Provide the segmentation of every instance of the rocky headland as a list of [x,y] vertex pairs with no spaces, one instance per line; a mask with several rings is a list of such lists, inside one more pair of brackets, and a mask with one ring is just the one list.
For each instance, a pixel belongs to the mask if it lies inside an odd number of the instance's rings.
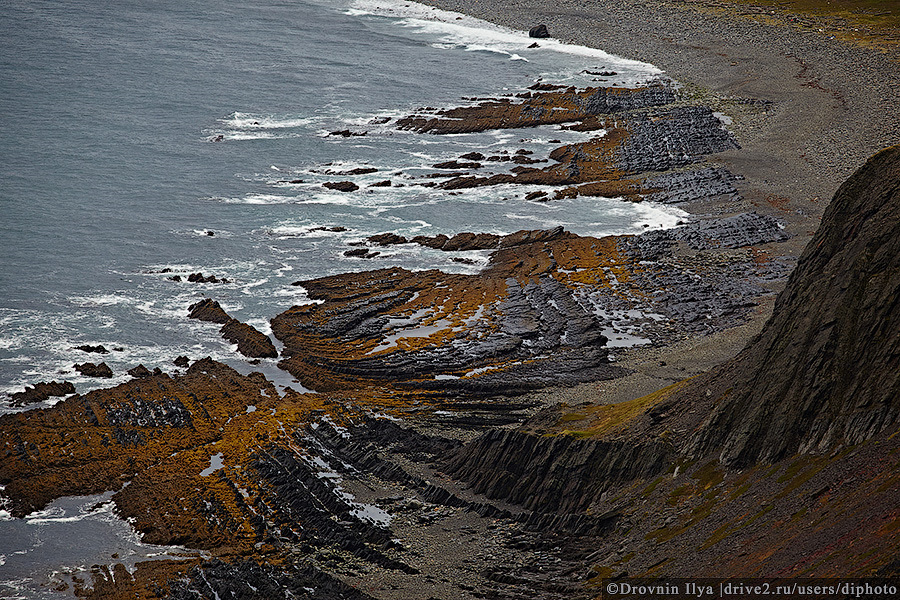
[[[213,322],[247,359],[272,358],[312,394],[280,389],[259,372],[246,375],[210,359],[177,358],[180,375],[136,365],[128,383],[79,395],[67,383],[39,383],[15,399],[23,404],[66,395],[56,406],[0,416],[0,480],[10,513],[20,518],[63,496],[114,492],[115,509],[149,543],[181,546],[185,554],[175,559],[93,566],[90,578],[57,576],[46,585],[90,598],[595,598],[608,578],[648,576],[897,577],[900,548],[900,443],[899,430],[900,146],[880,152],[848,179],[824,208],[837,174],[806,182],[812,158],[796,156],[805,124],[783,131],[769,120],[773,111],[793,111],[797,104],[750,86],[725,104],[722,93],[688,91],[663,80],[637,88],[535,86],[512,97],[488,98],[467,106],[418,111],[393,125],[428,136],[559,123],[591,134],[589,141],[555,147],[545,155],[473,152],[434,166],[448,176],[419,182],[448,190],[513,183],[547,188],[529,201],[594,194],[676,204],[692,215],[674,229],[600,238],[581,237],[559,228],[511,233],[457,232],[408,239],[390,231],[358,241],[352,255],[372,259],[371,270],[295,282],[316,302],[293,307],[270,319],[275,340],[231,316],[211,297],[190,306],[184,318]],[[488,263],[475,275],[378,267],[379,249],[414,243],[465,261],[477,250]],[[776,143],[750,127],[790,140],[777,154],[788,168],[807,165],[786,176],[761,159]],[[792,83],[831,111],[836,100],[824,83],[811,88],[808,74]],[[371,172],[345,171],[329,188],[353,194],[361,187],[351,179]],[[733,127],[718,115],[724,104],[738,113]]]

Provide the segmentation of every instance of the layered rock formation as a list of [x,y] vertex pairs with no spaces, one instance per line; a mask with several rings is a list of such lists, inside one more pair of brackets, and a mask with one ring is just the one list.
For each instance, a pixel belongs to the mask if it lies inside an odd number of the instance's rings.
[[[397,127],[432,134],[465,133],[501,128],[516,128],[565,123],[567,128],[583,131],[597,131],[599,135],[585,142],[556,148],[547,156],[553,164],[542,169],[522,165],[545,161],[523,155],[486,157],[486,161],[510,161],[520,165],[507,172],[454,176],[439,184],[443,189],[454,190],[501,184],[565,186],[554,193],[557,198],[581,195],[620,196],[635,200],[652,195],[657,199],[684,201],[691,199],[690,188],[701,190],[693,198],[736,193],[730,183],[732,176],[722,168],[692,169],[672,176],[672,180],[647,176],[649,172],[668,171],[697,163],[710,154],[738,147],[733,137],[708,107],[677,105],[674,91],[662,85],[632,89],[622,88],[554,89],[560,86],[535,85],[535,91],[517,95],[517,99],[505,98],[483,101],[475,105],[413,115],[398,120]],[[480,153],[469,153],[459,159],[477,157],[478,162],[449,161],[434,166],[446,169],[482,169],[485,156]],[[687,187],[686,193],[674,191],[677,186]]]
[[531,127],[542,125],[580,122],[599,130],[596,118],[601,115],[647,107],[669,104],[675,101],[675,93],[663,85],[643,88],[591,88],[583,90],[568,88],[561,91],[541,92],[525,92],[519,96],[519,103],[507,98],[486,101],[474,106],[441,110],[432,115],[423,112],[397,120],[398,127],[424,133],[469,133],[494,129]]
[[568,549],[591,567],[587,578],[646,574],[678,576],[798,576],[896,575],[900,538],[895,507],[900,496],[900,444],[896,436],[898,412],[898,307],[900,266],[896,241],[900,222],[900,146],[878,153],[839,189],[763,330],[738,357],[707,374],[635,400],[612,406],[557,407],[538,416],[520,430],[488,433],[458,452],[446,467],[492,498],[510,499],[540,510],[611,511],[617,515],[619,535],[592,540],[591,549]]
[[725,463],[741,465],[781,459],[798,452],[827,452],[835,447],[860,443],[895,423],[900,415],[900,205],[900,147],[892,147],[875,156],[839,189],[824,215],[822,224],[808,245],[790,279],[786,290],[779,296],[773,316],[758,339],[725,368],[729,374],[718,377],[732,380],[726,389],[720,384],[710,391],[720,399],[702,430],[691,442],[689,449],[694,455],[719,449]]
[[[713,331],[736,323],[755,305],[748,297],[766,292],[758,284],[772,273],[752,259],[752,245],[779,241],[786,237],[774,219],[748,214],[696,223],[671,232],[594,239],[575,236],[561,230],[523,231],[503,237],[473,234],[411,240],[449,250],[455,247],[495,247],[488,268],[476,275],[385,269],[298,282],[318,304],[292,308],[272,320],[273,333],[285,346],[281,366],[296,376],[306,388],[326,391],[378,386],[431,392],[442,396],[510,394],[548,385],[572,384],[622,375],[622,369],[608,363],[604,330],[641,332],[646,338],[673,339],[676,331]],[[690,264],[674,257],[680,243],[710,252],[701,264]],[[371,240],[377,245],[407,242],[403,237],[385,234]]]
[[[0,480],[14,516],[24,515],[61,496],[113,491],[116,508],[148,542],[179,545],[208,554],[141,563],[137,568],[95,566],[91,582],[72,580],[78,594],[90,597],[217,597],[411,598],[504,598],[593,599],[600,579],[626,575],[833,575],[887,573],[900,547],[897,519],[900,437],[896,435],[896,345],[898,148],[878,156],[841,190],[762,334],[736,359],[715,371],[621,404],[556,405],[515,426],[535,400],[512,396],[542,387],[600,381],[628,373],[613,358],[633,340],[661,345],[738,325],[793,264],[777,255],[788,234],[772,215],[738,205],[736,178],[720,166],[694,163],[735,143],[708,108],[678,105],[670,88],[581,91],[540,86],[526,96],[409,118],[402,126],[429,133],[566,122],[585,130],[606,129],[604,137],[554,150],[547,168],[532,168],[525,152],[500,161],[475,151],[459,158],[485,170],[497,163],[518,163],[511,172],[449,178],[444,186],[543,181],[564,186],[559,195],[620,193],[672,203],[716,200],[716,215],[699,215],[676,229],[594,239],[555,229],[500,235],[472,232],[407,239],[391,232],[371,237],[351,252],[376,259],[392,245],[414,243],[448,252],[491,251],[488,267],[474,275],[383,269],[296,282],[318,303],[292,308],[272,320],[272,332],[284,344],[281,365],[316,394],[280,393],[259,373],[247,375],[205,358],[177,377],[136,367],[129,383],[65,399],[51,409],[0,417]],[[215,300],[206,299],[190,307],[190,317],[222,325],[222,333],[249,356],[278,356],[269,337],[230,317]]]

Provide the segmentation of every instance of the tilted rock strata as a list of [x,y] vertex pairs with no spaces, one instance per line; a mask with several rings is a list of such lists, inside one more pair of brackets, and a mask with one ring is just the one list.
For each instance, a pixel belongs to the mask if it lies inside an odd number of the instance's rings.
[[501,248],[506,248],[529,243],[575,237],[570,233],[565,231],[561,225],[547,230],[523,230],[504,236],[495,234],[464,232],[449,236],[442,234],[434,236],[416,236],[411,239],[392,233],[384,233],[368,237],[366,241],[382,246],[412,243],[444,251],[491,250]]
[[[559,147],[550,153],[549,158],[557,163],[541,169],[518,166],[513,173],[478,176],[459,176],[442,183],[440,187],[451,190],[502,184],[577,186],[560,192],[561,195],[631,195],[656,192],[660,189],[626,177],[654,171],[664,171],[687,166],[700,161],[707,155],[738,147],[734,139],[708,107],[680,106],[649,112],[629,113],[603,123],[607,133],[586,142]],[[721,170],[705,172],[708,178],[707,188],[713,185],[723,186],[718,182],[726,177]],[[663,182],[656,178],[655,186]],[[714,195],[714,189],[706,195]]]
[[[676,94],[668,87],[656,85],[642,88],[619,88],[557,89],[553,86],[538,86],[514,99],[506,98],[484,101],[475,105],[413,115],[397,121],[398,128],[433,134],[460,133],[555,124],[579,131],[600,131],[599,135],[585,142],[556,148],[548,155],[553,164],[543,168],[522,166],[547,161],[518,154],[485,157],[483,153],[468,153],[460,157],[474,162],[448,161],[434,167],[480,169],[488,162],[512,161],[520,165],[507,172],[483,172],[452,177],[439,184],[445,190],[457,190],[504,184],[563,186],[554,193],[555,198],[586,196],[624,197],[635,202],[645,198],[666,202],[683,202],[723,195],[738,196],[731,184],[735,177],[722,167],[693,168],[680,172],[671,172],[700,162],[708,155],[739,147],[710,107],[676,104]],[[669,177],[653,176],[652,172],[664,172]],[[545,199],[530,192],[530,199]]]
[[[826,451],[834,446],[859,443],[891,425],[900,417],[900,184],[900,145],[875,155],[840,188],[823,216],[822,224],[806,248],[762,333],[745,351],[722,369],[723,376],[710,391],[721,400],[689,448],[696,454],[720,448],[725,462],[742,464],[783,458],[799,451]],[[727,387],[719,382],[727,377]]]
[[[384,552],[391,539],[389,530],[360,517],[356,506],[336,490],[333,480],[324,475],[312,429],[323,417],[334,423],[346,421],[347,408],[323,397],[292,393],[280,398],[273,385],[258,373],[244,376],[219,363],[206,359],[194,363],[183,376],[155,375],[62,401],[52,409],[0,416],[0,479],[14,515],[25,515],[64,495],[81,495],[119,489],[113,497],[118,514],[129,519],[146,542],[208,550],[232,564],[236,557],[252,555],[275,565],[285,560],[279,549],[286,544],[317,548],[334,548],[388,569],[410,570],[409,566]],[[169,568],[147,566],[147,577],[172,577],[166,586],[183,577]],[[144,586],[129,576],[116,585]],[[101,590],[113,584],[99,571]],[[304,581],[326,576],[313,569]],[[196,560],[188,560],[183,569],[197,568]]]
[[494,129],[531,127],[580,121],[594,124],[597,116],[634,109],[671,104],[675,99],[675,93],[665,86],[652,86],[644,88],[592,88],[581,90],[571,88],[561,91],[522,94],[520,102],[504,99],[491,100],[474,106],[440,110],[433,116],[422,114],[409,116],[397,121],[397,126],[402,129],[409,129],[420,133],[451,134],[479,132]]
[[541,413],[517,431],[491,431],[457,452],[445,463],[448,469],[491,497],[516,500],[538,509],[572,508],[616,515],[618,535],[594,537],[586,546],[563,549],[593,580],[624,575],[715,576],[897,576],[900,541],[896,509],[900,493],[900,437],[898,433],[898,298],[900,294],[900,249],[897,245],[900,216],[900,146],[878,153],[839,189],[762,332],[734,359],[711,372],[635,400],[613,405],[556,406]]
[[251,358],[277,358],[278,352],[270,338],[250,325],[231,318],[217,302],[208,298],[189,306],[189,317],[200,320],[222,324],[220,331],[222,337],[237,345],[238,352]]
[[272,320],[273,333],[285,344],[283,365],[306,386],[323,391],[375,385],[476,393],[494,393],[524,390],[554,381],[561,383],[614,376],[622,370],[609,365],[596,322],[556,280],[526,267],[524,272],[488,272],[478,276],[454,275],[434,271],[415,273],[399,269],[389,269],[302,282],[311,298],[327,300],[324,304],[292,308]]
[[[736,324],[755,306],[754,298],[767,292],[760,284],[774,267],[755,262],[752,247],[786,238],[776,220],[750,214],[696,223],[668,232],[597,239],[580,237],[560,230],[524,231],[501,238],[483,238],[496,248],[486,269],[476,275],[384,269],[299,282],[319,304],[294,307],[272,320],[273,334],[285,344],[282,365],[310,389],[321,391],[377,386],[406,390],[426,390],[441,395],[514,393],[552,384],[568,384],[616,376],[623,370],[608,364],[602,330],[640,329],[648,339],[672,339],[675,330],[709,332]],[[703,249],[703,260],[691,264],[672,253],[681,243]],[[446,249],[450,237],[417,240]],[[404,238],[387,233],[376,237],[382,243],[400,243]],[[466,239],[473,243],[480,237],[470,233]]]

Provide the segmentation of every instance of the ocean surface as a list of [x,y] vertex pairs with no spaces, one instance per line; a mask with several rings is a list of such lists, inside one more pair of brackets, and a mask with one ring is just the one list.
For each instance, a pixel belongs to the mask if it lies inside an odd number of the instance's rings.
[[[589,197],[540,203],[523,200],[531,188],[505,186],[468,190],[454,196],[415,184],[420,177],[436,171],[430,166],[474,150],[512,153],[521,147],[545,155],[553,146],[594,136],[547,127],[450,136],[419,135],[394,129],[393,120],[418,108],[466,105],[466,98],[518,93],[536,81],[596,86],[586,69],[618,72],[607,84],[639,85],[664,77],[655,67],[547,39],[534,49],[528,35],[409,2],[286,0],[191,2],[5,0],[0,27],[0,413],[13,411],[6,396],[38,381],[68,380],[82,393],[128,380],[125,371],[140,364],[174,373],[173,358],[213,356],[245,372],[261,370],[281,384],[300,388],[270,362],[248,366],[218,334],[218,326],[186,319],[188,305],[206,296],[216,298],[231,315],[269,333],[268,319],[309,298],[291,282],[330,274],[390,266],[475,273],[488,261],[485,252],[466,252],[476,265],[453,263],[449,254],[412,245],[390,247],[373,261],[344,257],[348,243],[386,230],[409,236],[467,231],[501,233],[561,225],[578,234],[603,235],[672,226],[685,214],[673,208]],[[36,583],[49,569],[97,563],[96,549],[79,552],[47,544],[48,537],[77,536],[104,522],[124,541],[128,528],[93,498],[64,500],[47,515],[16,521],[0,510],[0,580],[20,584],[0,588],[0,596],[41,597],[54,594]],[[82,377],[71,367],[86,361],[105,361],[117,375],[112,381]],[[229,284],[198,284],[170,280],[196,272],[228,278]],[[346,194],[322,188],[324,181],[354,180],[362,189]],[[159,552],[129,537],[121,555]],[[333,174],[359,167],[375,167],[378,172],[351,177]],[[87,354],[75,346],[103,344],[110,354]],[[384,178],[405,186],[366,188]],[[345,138],[328,133],[346,129],[367,134]]]

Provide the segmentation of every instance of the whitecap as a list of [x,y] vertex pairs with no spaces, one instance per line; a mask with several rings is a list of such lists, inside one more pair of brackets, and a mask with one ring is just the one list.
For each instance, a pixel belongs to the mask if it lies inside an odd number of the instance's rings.
[[105,307],[132,303],[134,298],[118,294],[111,293],[109,294],[98,294],[90,296],[70,296],[69,301],[73,304],[80,307]]
[[269,132],[228,132],[228,133],[223,134],[225,140],[242,141],[246,140],[269,139],[274,139],[279,136]]
[[315,118],[305,117],[270,115],[264,115],[249,113],[235,112],[227,117],[219,121],[227,126],[238,129],[278,129],[304,127],[314,122]]

